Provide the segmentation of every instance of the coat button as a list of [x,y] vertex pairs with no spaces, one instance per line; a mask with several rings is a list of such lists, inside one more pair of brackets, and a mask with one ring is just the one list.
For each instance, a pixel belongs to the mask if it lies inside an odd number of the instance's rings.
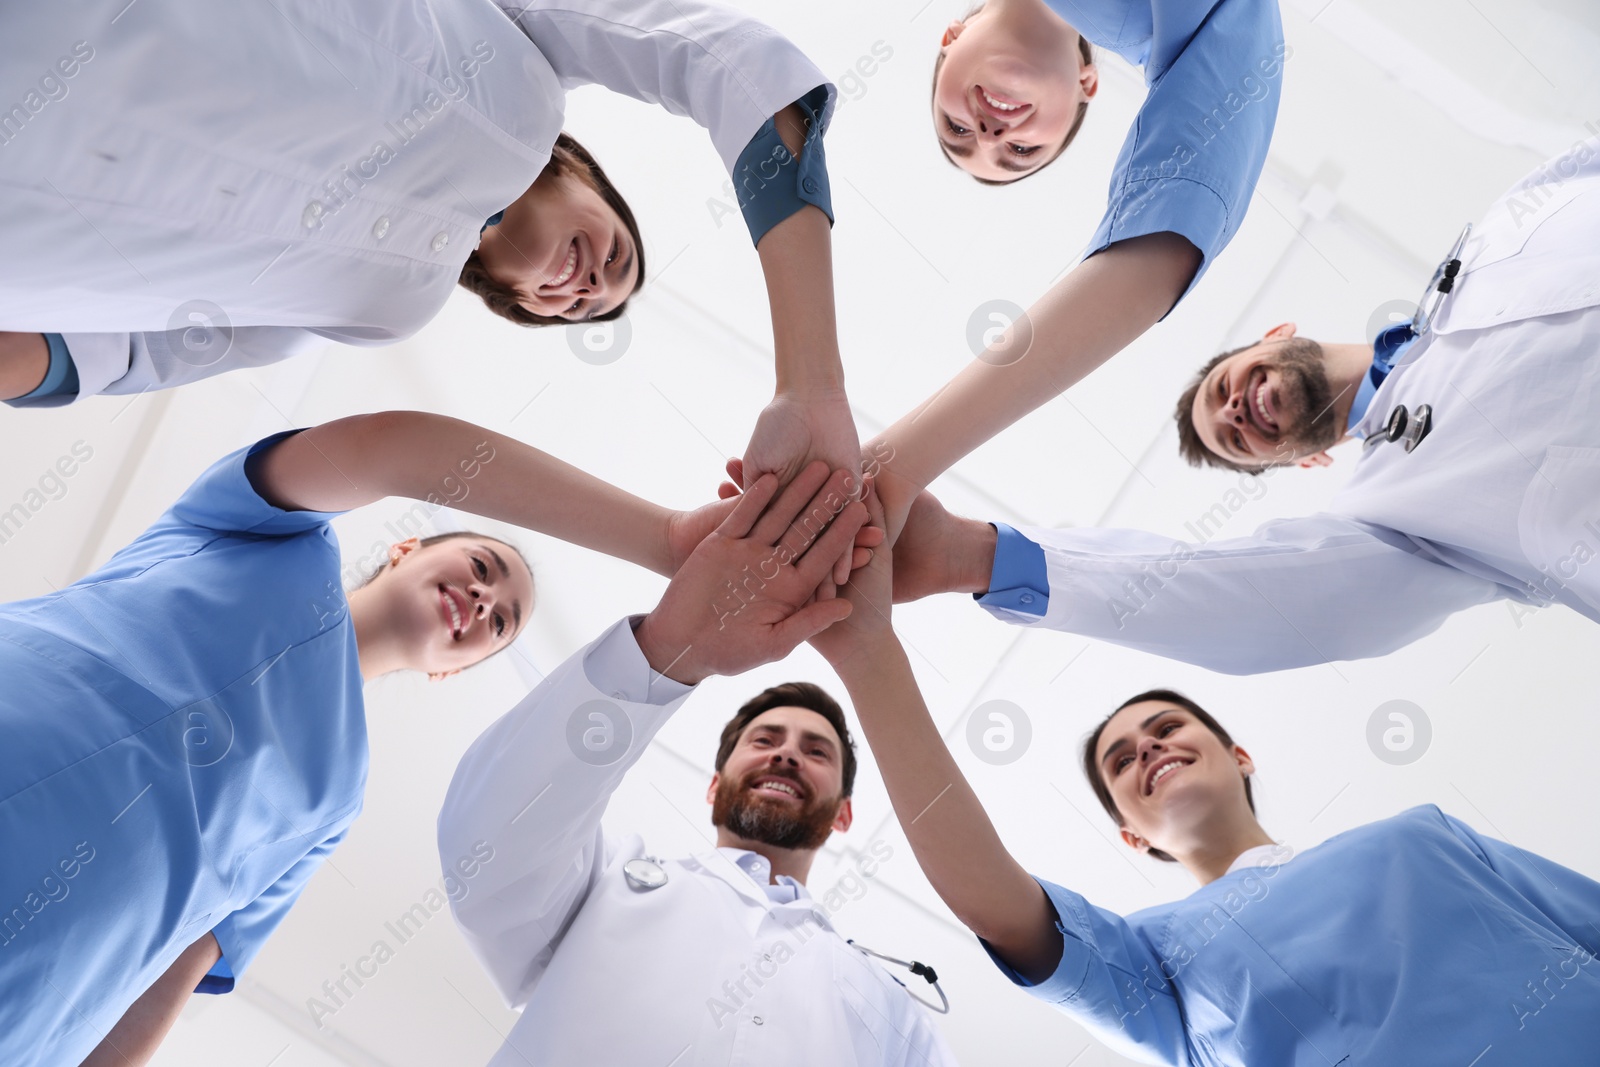
[[432,251],[436,252],[441,252],[447,245],[449,241],[449,236],[447,232],[441,231],[433,237],[431,244]]
[[1019,598],[1020,602],[1025,605],[1032,604],[1034,599],[1033,595],[1029,593],[1023,593]]
[[385,238],[390,228],[390,219],[386,216],[382,216],[377,219],[372,228],[372,234],[376,239],[381,240]]
[[818,183],[813,177],[805,177],[802,182],[802,187],[806,193],[815,195],[818,191],[819,187]]
[[764,1021],[762,1017],[758,1016],[754,1016],[752,1019],[753,1024],[759,1026],[764,1025]]
[[320,201],[313,200],[307,204],[303,211],[301,219],[304,229],[316,229],[320,224],[320,220],[324,212],[324,208]]

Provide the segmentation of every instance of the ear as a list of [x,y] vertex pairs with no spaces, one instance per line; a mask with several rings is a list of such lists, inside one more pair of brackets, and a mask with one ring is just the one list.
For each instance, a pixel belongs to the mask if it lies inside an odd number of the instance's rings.
[[437,682],[461,673],[459,669],[453,669],[445,672],[430,672],[428,677],[431,682]]
[[389,551],[389,565],[394,565],[401,559],[415,551],[420,547],[420,541],[415,536],[404,541],[391,545]]
[[851,798],[846,797],[842,800],[832,825],[833,831],[842,833],[848,831],[853,821],[853,810]]
[[1326,450],[1315,454],[1301,457],[1296,461],[1296,465],[1304,469],[1329,466],[1334,462],[1333,458]]
[[1234,744],[1233,753],[1236,763],[1244,777],[1248,777],[1254,773],[1255,769],[1253,761],[1247,751],[1241,746]]
[[960,20],[952,20],[947,26],[941,38],[941,48],[947,47],[959,38],[965,27],[964,23]]
[[1084,97],[1091,100],[1097,93],[1099,81],[1098,76],[1098,68],[1094,63],[1080,65],[1079,85]]
[[720,772],[713,774],[708,787],[706,795],[706,802],[709,804],[714,804],[716,795],[720,780]]
[[1295,323],[1287,322],[1278,325],[1267,331],[1263,336],[1262,341],[1281,341],[1296,337],[1297,328]]
[[1148,851],[1150,846],[1149,843],[1131,832],[1129,829],[1124,828],[1120,830],[1120,835],[1125,844],[1137,851],[1143,853]]

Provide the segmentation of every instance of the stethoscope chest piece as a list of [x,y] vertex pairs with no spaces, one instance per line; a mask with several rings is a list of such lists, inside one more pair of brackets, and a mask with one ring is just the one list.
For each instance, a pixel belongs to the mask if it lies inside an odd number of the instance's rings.
[[1431,406],[1424,404],[1409,412],[1405,405],[1397,405],[1392,411],[1383,428],[1371,436],[1366,443],[1367,448],[1383,442],[1399,442],[1406,453],[1412,452],[1431,429]]
[[622,868],[625,881],[635,891],[647,891],[660,888],[667,883],[667,875],[665,869],[657,862],[650,858],[636,858],[625,863]]

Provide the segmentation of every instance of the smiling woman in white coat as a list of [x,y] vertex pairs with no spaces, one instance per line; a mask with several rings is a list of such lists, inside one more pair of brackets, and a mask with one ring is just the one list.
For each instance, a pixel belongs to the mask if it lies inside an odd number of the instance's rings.
[[[95,0],[86,4],[13,6],[0,16],[0,70],[38,75],[19,101],[0,102],[0,230],[6,249],[0,277],[0,396],[52,402],[105,392],[134,393],[288,357],[325,340],[375,346],[407,338],[439,312],[473,253],[509,300],[543,321],[581,321],[612,314],[642,278],[638,235],[600,195],[556,205],[536,181],[551,162],[570,88],[593,83],[656,104],[703,125],[732,177],[762,261],[773,306],[780,420],[790,431],[757,465],[792,477],[810,441],[842,462],[856,453],[834,335],[827,175],[820,142],[835,101],[832,85],[796,47],[764,23],[701,0],[618,0],[582,4],[552,0],[510,7],[488,0],[425,0],[401,5],[352,0],[219,7],[186,0]],[[67,355],[78,385],[60,391]],[[56,334],[50,364],[39,335]]]

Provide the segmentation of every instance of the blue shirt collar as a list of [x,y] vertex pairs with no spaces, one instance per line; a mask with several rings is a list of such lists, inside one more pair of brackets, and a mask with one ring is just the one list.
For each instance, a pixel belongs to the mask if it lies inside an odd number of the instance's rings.
[[1352,404],[1346,432],[1354,434],[1355,429],[1364,417],[1378,388],[1392,370],[1394,366],[1417,339],[1417,334],[1413,332],[1409,323],[1400,323],[1381,331],[1374,340],[1374,357],[1372,365],[1362,379]]
[[485,223],[480,229],[480,237],[491,226],[499,224],[502,220],[505,212],[501,210],[489,217]]

